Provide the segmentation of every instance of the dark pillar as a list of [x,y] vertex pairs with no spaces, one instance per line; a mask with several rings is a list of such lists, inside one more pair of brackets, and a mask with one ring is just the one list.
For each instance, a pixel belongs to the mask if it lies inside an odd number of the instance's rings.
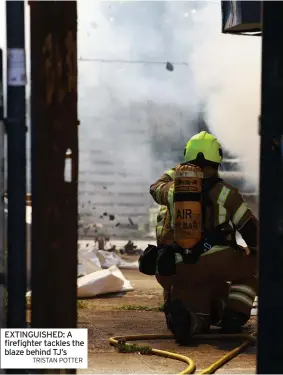
[[[78,135],[77,102],[77,7],[76,1],[30,1],[31,17],[31,104],[32,162],[32,328],[75,328],[77,321],[77,190],[78,168]],[[65,164],[71,162],[70,176],[65,176]],[[56,370],[55,373],[64,373],[64,370]],[[67,369],[66,373],[75,372]]]
[[26,105],[25,86],[26,82],[25,71],[25,40],[24,11],[25,3],[22,1],[6,1],[7,31],[7,121],[8,159],[8,305],[7,322],[8,328],[24,328],[26,324],[26,212],[25,200],[26,190]]
[[[4,160],[4,126],[3,122],[4,116],[3,88],[3,56],[1,48],[0,50],[0,194],[1,198],[0,203],[0,328],[5,328],[5,323],[6,319],[5,315],[5,264],[4,260],[5,258],[4,237],[5,226],[4,223]],[[0,369],[0,374],[2,373]]]
[[283,146],[283,25],[282,21],[283,13],[283,1],[264,1],[263,6],[263,28],[262,51],[262,101],[261,124],[260,193],[260,245],[259,268],[259,307],[258,328],[257,373],[264,374],[276,374],[283,373],[283,363],[282,359],[283,347],[283,269]]

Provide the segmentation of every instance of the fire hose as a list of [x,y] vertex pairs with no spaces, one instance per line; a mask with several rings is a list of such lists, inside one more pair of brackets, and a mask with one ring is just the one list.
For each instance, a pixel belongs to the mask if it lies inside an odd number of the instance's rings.
[[[244,340],[240,345],[223,356],[218,360],[202,371],[200,374],[213,374],[218,369],[244,351],[247,347],[256,343],[256,333],[251,334],[206,334],[196,335],[191,338],[194,340]],[[186,374],[192,374],[196,371],[196,366],[193,360],[187,356],[167,351],[152,348],[149,346],[136,345],[134,351],[147,355],[154,355],[166,358],[174,359],[186,363],[188,366],[181,372],[177,375]],[[163,340],[174,339],[173,335],[169,334],[163,334],[159,335],[153,334],[147,334],[144,335],[114,336],[109,339],[109,343],[122,351],[127,351],[126,349],[130,347],[129,341],[158,340]]]

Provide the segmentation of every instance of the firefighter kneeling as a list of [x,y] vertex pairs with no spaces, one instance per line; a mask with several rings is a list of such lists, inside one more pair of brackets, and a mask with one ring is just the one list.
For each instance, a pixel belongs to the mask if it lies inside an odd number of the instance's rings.
[[[156,231],[158,247],[149,247],[140,261],[140,271],[149,274],[154,274],[164,290],[164,308],[167,324],[179,344],[188,344],[191,335],[207,332],[212,324],[220,326],[225,333],[239,333],[243,325],[249,320],[254,300],[257,293],[257,221],[237,189],[220,178],[218,172],[223,157],[221,146],[217,139],[209,133],[203,131],[190,139],[185,148],[185,162],[170,170],[160,177],[150,188],[150,193],[156,202],[161,206]],[[247,250],[236,244],[236,230],[240,233],[249,248]],[[148,271],[143,271],[148,267]]]

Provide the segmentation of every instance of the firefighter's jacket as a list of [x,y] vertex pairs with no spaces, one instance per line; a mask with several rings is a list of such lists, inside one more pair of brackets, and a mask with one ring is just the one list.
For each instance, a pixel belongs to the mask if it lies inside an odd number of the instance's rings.
[[[208,221],[215,227],[223,223],[228,222],[231,226],[234,239],[237,230],[240,233],[251,251],[256,250],[257,246],[257,231],[258,223],[248,206],[244,201],[242,196],[236,188],[230,184],[224,181],[220,181],[210,190],[209,195],[212,205],[212,217],[206,216]],[[158,244],[164,244],[171,245],[173,242],[173,229],[171,226],[171,216],[174,212],[173,207],[174,183],[175,169],[174,167],[162,175],[155,183],[150,186],[150,193],[155,201],[161,206],[157,219],[156,235]],[[210,167],[207,167],[203,169],[204,175],[204,179],[219,174],[216,170]],[[214,247],[202,255],[208,255],[215,252],[227,249],[227,246],[220,245]],[[213,229],[207,221],[205,224],[206,228]]]

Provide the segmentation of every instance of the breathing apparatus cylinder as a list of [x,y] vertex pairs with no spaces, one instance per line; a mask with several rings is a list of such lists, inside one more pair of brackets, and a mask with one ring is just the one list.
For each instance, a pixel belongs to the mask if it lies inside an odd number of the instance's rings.
[[174,231],[174,241],[176,246],[185,249],[191,249],[201,241],[202,237],[202,201],[203,179],[203,172],[200,167],[187,163],[183,163],[176,167],[174,185],[174,221],[173,225]]

